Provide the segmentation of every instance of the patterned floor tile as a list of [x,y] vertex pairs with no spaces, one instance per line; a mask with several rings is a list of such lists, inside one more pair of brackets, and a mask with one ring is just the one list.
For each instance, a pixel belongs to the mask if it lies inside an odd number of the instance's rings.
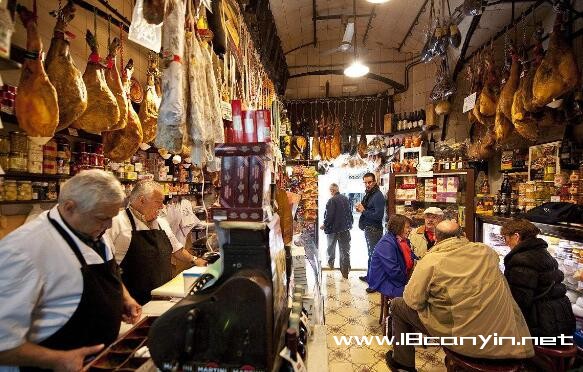
[[[358,279],[365,271],[354,271],[350,273],[348,280],[343,279],[339,270],[325,272],[323,276],[323,292],[325,299],[329,371],[338,372],[350,371],[355,372],[389,372],[385,362],[385,353],[392,348],[385,344],[379,344],[376,339],[372,339],[370,344],[363,343],[359,346],[354,341],[350,346],[336,344],[334,335],[338,341],[343,336],[378,336],[382,342],[383,330],[379,323],[380,305],[380,294],[376,293],[370,294],[366,293],[366,284]],[[444,357],[443,351],[439,347],[416,348],[416,368],[421,372],[441,372],[446,371],[443,361]]]

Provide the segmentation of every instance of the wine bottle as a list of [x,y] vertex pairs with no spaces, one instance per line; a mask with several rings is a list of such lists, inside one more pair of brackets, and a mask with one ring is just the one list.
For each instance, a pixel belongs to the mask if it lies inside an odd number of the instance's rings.
[[435,140],[433,136],[433,133],[431,133],[430,138],[428,144],[428,155],[430,156],[434,156],[435,152]]
[[289,321],[289,327],[295,329],[298,335],[298,345],[297,350],[302,360],[306,361],[307,355],[307,351],[306,344],[301,340],[300,333],[300,319],[298,314],[292,312],[292,314],[290,314]]
[[[299,361],[298,348],[298,344],[297,331],[293,328],[289,327],[286,332],[286,347],[289,352],[289,360],[286,358],[282,358],[282,362],[279,369],[279,372],[295,372],[294,364],[297,364]],[[284,349],[283,354],[287,354]]]
[[510,183],[510,179],[509,178],[508,173],[504,173],[503,179],[501,187],[501,192],[502,196],[510,197],[511,191],[512,193],[512,187]]
[[292,306],[292,313],[295,314],[299,315],[300,319],[299,324],[299,330],[298,339],[306,345],[307,345],[309,332],[308,331],[307,325],[305,323],[302,319],[302,307],[301,303],[297,302],[294,302]]

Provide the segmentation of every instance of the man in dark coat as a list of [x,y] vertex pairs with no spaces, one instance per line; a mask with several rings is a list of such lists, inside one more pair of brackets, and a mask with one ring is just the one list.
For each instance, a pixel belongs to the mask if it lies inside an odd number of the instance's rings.
[[332,270],[334,266],[336,247],[336,242],[338,242],[340,261],[340,269],[343,277],[347,279],[350,268],[350,242],[351,238],[350,231],[352,229],[353,219],[352,211],[349,207],[349,202],[347,197],[339,193],[339,188],[337,184],[333,183],[330,187],[330,191],[332,196],[327,203],[324,218],[324,222],[321,227],[327,235],[328,243],[327,249],[328,265]]
[[[368,259],[367,270],[370,269],[370,261],[374,251],[374,248],[383,235],[383,228],[382,224],[385,208],[385,199],[376,182],[376,178],[374,174],[369,172],[364,175],[363,178],[366,190],[366,194],[361,203],[356,205],[356,211],[361,213],[359,221],[359,228],[364,231],[366,241],[368,250]],[[360,279],[367,282],[367,276],[361,276]],[[375,291],[369,287],[366,291],[370,293]]]

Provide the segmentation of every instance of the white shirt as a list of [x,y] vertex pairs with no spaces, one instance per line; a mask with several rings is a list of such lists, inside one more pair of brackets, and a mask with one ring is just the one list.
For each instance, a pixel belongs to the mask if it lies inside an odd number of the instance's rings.
[[[107,245],[112,247],[117,263],[120,264],[128,252],[132,236],[132,227],[125,210],[122,210],[117,216],[113,218],[112,227],[105,232],[104,239]],[[173,253],[183,248],[183,246],[178,240],[172,231],[166,219],[162,217],[158,217],[154,224],[154,228],[158,228],[164,231],[169,238],[172,248]],[[136,217],[130,209],[136,225],[136,230],[150,230],[150,228],[143,222]]]
[[[0,352],[20,346],[26,341],[38,343],[46,339],[64,326],[78,307],[83,289],[83,278],[80,270],[81,265],[70,247],[48,220],[47,214],[65,229],[78,246],[88,265],[104,263],[103,259],[93,249],[82,242],[64,223],[55,205],[50,211],[46,211],[37,218],[15,230],[0,241]],[[110,261],[113,257],[111,249],[106,248],[106,259]],[[11,370],[15,368],[0,366],[0,371]]]

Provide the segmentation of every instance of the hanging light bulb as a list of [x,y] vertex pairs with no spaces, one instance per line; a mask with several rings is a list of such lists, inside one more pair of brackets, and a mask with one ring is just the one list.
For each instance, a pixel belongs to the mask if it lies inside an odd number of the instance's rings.
[[344,70],[344,74],[348,77],[355,78],[361,77],[369,73],[370,70],[369,67],[356,60],[353,63]]
[[354,56],[353,63],[344,70],[344,73],[347,77],[356,78],[364,76],[369,73],[369,67],[361,63],[358,59],[358,42],[356,22],[356,0],[353,0],[353,16],[355,21],[354,30]]

